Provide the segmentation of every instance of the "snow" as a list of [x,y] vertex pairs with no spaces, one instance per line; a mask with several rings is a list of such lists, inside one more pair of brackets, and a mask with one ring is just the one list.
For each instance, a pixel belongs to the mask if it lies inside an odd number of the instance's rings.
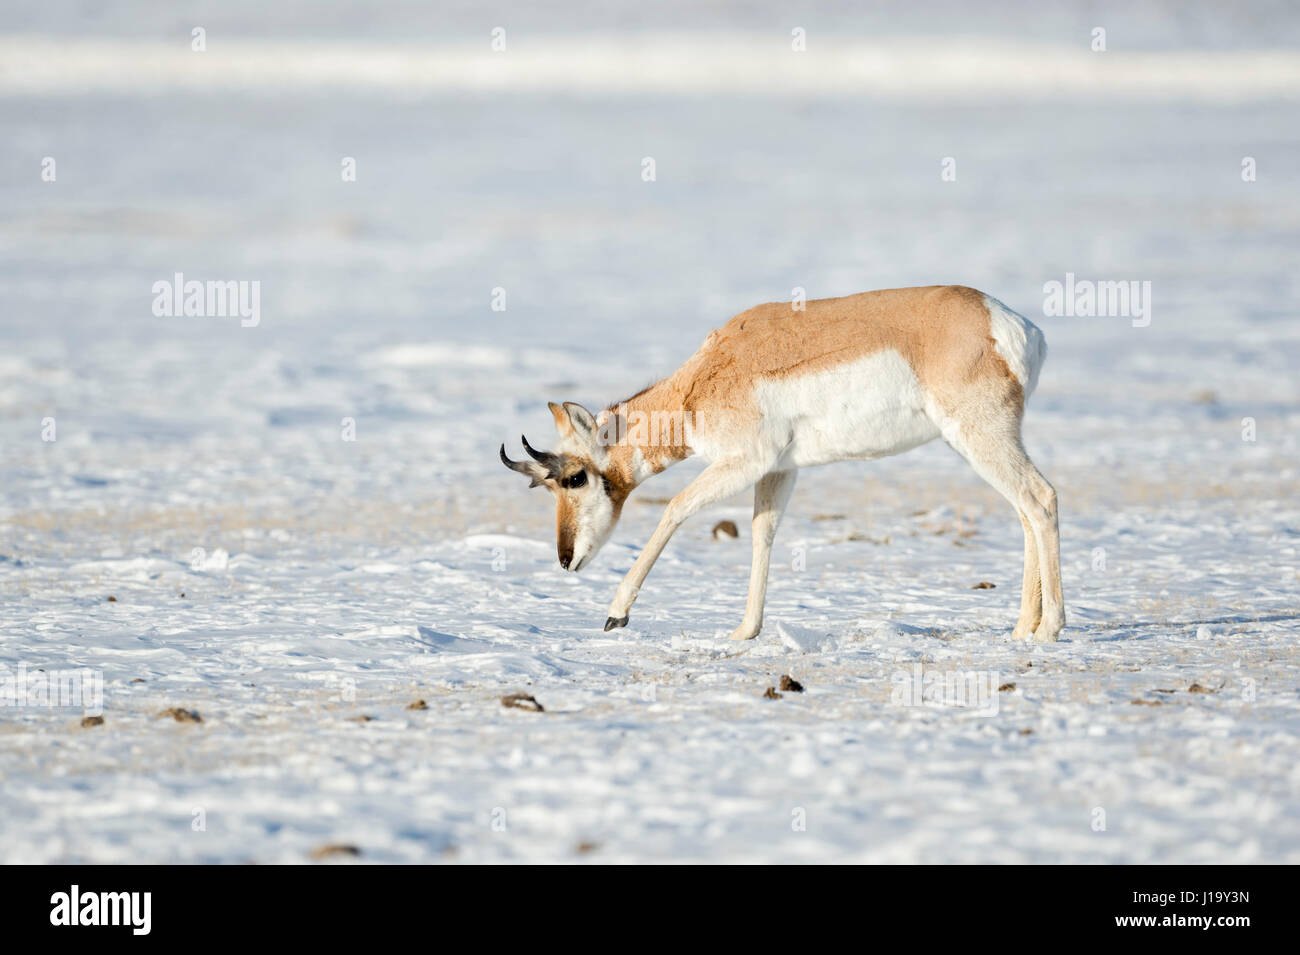
[[274,42],[245,38],[214,38],[213,57],[198,56],[174,38],[150,39],[8,37],[0,46],[9,69],[6,93],[21,95],[61,94],[87,89],[145,96],[160,88],[249,92],[272,90],[366,90],[396,96],[452,92],[472,93],[647,94],[885,95],[903,99],[980,101],[1007,95],[1045,100],[1080,96],[1123,99],[1182,99],[1234,103],[1261,97],[1295,99],[1300,91],[1300,65],[1289,51],[1225,51],[1208,61],[1197,52],[1130,50],[1114,64],[1079,43],[1010,42],[989,38],[974,46],[966,36],[870,39],[816,35],[813,57],[791,56],[791,39],[774,33],[748,34],[729,31],[702,33],[552,35],[544,45],[525,40],[496,53],[480,37],[441,49],[432,58],[424,45],[408,42],[383,44]]
[[[0,322],[0,676],[83,669],[102,677],[104,725],[82,728],[82,706],[0,706],[0,862],[304,862],[323,843],[357,845],[361,861],[1300,862],[1300,603],[1297,599],[1300,185],[1296,85],[1278,70],[1280,93],[1241,82],[1226,97],[1189,82],[1176,94],[914,96],[889,89],[678,92],[658,87],[476,91],[437,87],[220,85],[26,88],[2,74]],[[775,546],[764,633],[745,645],[726,640],[744,612],[750,501],[738,497],[686,524],[653,570],[624,630],[601,631],[609,599],[670,498],[699,468],[688,461],[637,490],[605,551],[578,576],[558,569],[550,499],[497,461],[497,445],[548,441],[547,400],[615,401],[675,368],[716,325],[756,302],[937,282],[974,284],[1041,325],[1050,350],[1026,423],[1026,447],[1059,491],[1067,630],[1052,647],[1010,641],[1020,597],[1021,529],[1011,510],[941,443],[886,460],[803,471]],[[305,29],[242,1],[211,10],[209,58],[222,55],[222,34],[293,48],[463,50],[488,34],[469,6],[450,5],[446,29],[419,3],[363,25],[336,11]],[[1015,3],[983,26],[941,3],[946,16],[850,14],[805,26],[843,38],[843,48],[944,31],[947,43],[1086,48],[1094,6],[1023,27]],[[1162,21],[1109,13],[1111,47],[1197,54],[1215,77],[1251,49],[1294,57],[1295,22],[1183,22],[1170,4]],[[133,2],[107,32],[54,7],[4,25],[5,36],[81,37],[110,59],[134,42],[188,44],[189,26]],[[151,285],[173,276],[261,282],[261,320],[153,317]],[[1042,315],[1044,282],[1082,278],[1152,282],[1152,322]],[[530,57],[572,48],[585,30],[670,38],[682,11],[668,5],[659,23],[504,19]],[[535,695],[543,713],[501,705],[514,692]],[[199,711],[197,725],[156,716],[172,706]],[[774,43],[789,47],[785,13],[773,7]],[[787,673],[806,689],[764,699]],[[57,182],[39,180],[41,157],[57,158]],[[709,534],[720,519],[736,521],[740,539]],[[357,182],[339,180],[343,156],[357,157]],[[1241,157],[1257,158],[1258,181],[1241,180]],[[644,156],[656,158],[657,181],[641,181]]]

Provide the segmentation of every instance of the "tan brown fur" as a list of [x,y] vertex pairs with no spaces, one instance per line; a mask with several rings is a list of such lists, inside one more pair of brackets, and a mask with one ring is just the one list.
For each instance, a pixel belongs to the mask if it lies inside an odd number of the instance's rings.
[[572,553],[573,548],[578,528],[575,510],[567,497],[563,495],[556,495],[556,522],[557,546],[560,553]]
[[[983,293],[965,286],[931,286],[873,291],[837,298],[808,301],[804,310],[795,310],[790,302],[765,303],[742,312],[710,334],[697,352],[673,375],[610,408],[607,412],[685,411],[698,416],[701,421],[743,426],[757,415],[752,398],[757,380],[811,374],[888,349],[899,351],[930,394],[950,413],[957,413],[965,400],[994,398],[1023,412],[1025,392],[996,348]],[[692,449],[684,445],[639,447],[640,454],[655,473],[691,455]],[[627,445],[611,450],[610,479],[629,493],[634,485],[632,459],[635,449]]]
[[1018,384],[995,346],[983,293],[964,286],[932,286],[867,292],[839,298],[808,301],[803,311],[796,311],[789,302],[766,303],[740,313],[713,334],[691,360],[671,378],[686,410],[707,406],[740,406],[756,380],[810,374],[887,349],[899,351],[925,388],[951,411],[971,383],[1002,379]]

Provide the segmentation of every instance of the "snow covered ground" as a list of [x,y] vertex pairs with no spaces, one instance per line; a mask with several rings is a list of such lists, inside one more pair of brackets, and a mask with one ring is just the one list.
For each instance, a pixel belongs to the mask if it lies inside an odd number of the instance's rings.
[[[102,725],[82,727],[83,706],[0,705],[0,862],[306,862],[323,845],[355,845],[359,861],[1300,862],[1300,385],[1300,93],[1279,69],[1280,91],[1213,96],[1200,87],[1041,91],[1032,78],[997,93],[790,90],[471,90],[401,82],[284,89],[259,74],[232,86],[24,85],[0,58],[0,679],[83,668],[102,677]],[[606,403],[674,369],[717,324],[755,302],[933,282],[968,283],[995,295],[1043,327],[1051,352],[1025,426],[1029,451],[1060,492],[1067,630],[1057,646],[1014,644],[1022,534],[1012,511],[941,443],[890,460],[804,471],[776,545],[764,634],[746,646],[723,640],[741,617],[749,566],[748,499],[737,499],[684,526],[652,573],[624,631],[601,632],[608,600],[668,498],[699,470],[689,462],[637,490],[605,552],[579,576],[558,569],[549,498],[500,466],[497,445],[548,438],[548,398]],[[946,34],[948,41],[1087,50],[1091,27],[1105,23],[1114,62],[1129,48],[1231,56],[1259,48],[1296,56],[1298,18],[1269,3],[1221,22],[1187,21],[1177,4],[1073,6],[1036,21],[1012,3],[993,21],[971,22],[961,6],[790,19],[776,3],[743,27],[787,50],[792,26],[807,27],[812,71],[819,37]],[[125,40],[188,45],[191,25],[206,25],[211,59],[246,39],[298,50],[464,49],[490,37],[473,4],[398,4],[379,22],[241,2],[214,5],[206,23],[165,5],[123,3],[108,24],[70,4],[5,13],[4,36],[94,40],[111,62]],[[686,7],[631,18],[503,16],[510,43],[546,60],[546,44],[653,33],[670,51]],[[190,278],[261,282],[261,319],[155,317],[152,286],[180,271]],[[1044,282],[1086,278],[1152,282],[1151,320],[1044,316]],[[911,696],[934,681],[971,690],[963,706]],[[503,707],[514,692],[533,694],[545,712]],[[199,711],[199,724],[156,716],[173,706]],[[709,534],[721,518],[742,528],[738,541]],[[728,22],[723,5],[705,6],[704,29]],[[806,689],[764,699],[786,674]],[[356,182],[341,180],[342,157],[356,158]],[[699,36],[681,38],[699,71]]]

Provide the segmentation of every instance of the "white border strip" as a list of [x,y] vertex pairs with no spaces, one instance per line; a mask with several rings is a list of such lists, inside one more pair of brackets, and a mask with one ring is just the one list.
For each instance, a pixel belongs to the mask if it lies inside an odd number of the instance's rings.
[[171,41],[0,35],[0,97],[97,93],[155,95],[173,91],[272,91],[355,90],[414,94],[515,92],[596,95],[774,94],[807,97],[870,96],[893,99],[960,102],[996,98],[1031,100],[1071,97],[1150,101],[1183,100],[1226,103],[1265,99],[1300,100],[1300,56],[1291,51],[1094,52],[979,39],[810,40],[807,52],[792,52],[787,39],[727,36],[713,40],[694,35],[511,37],[507,52],[493,53],[486,37],[480,48],[384,46],[329,42],[264,42],[209,34],[206,53],[191,52],[187,35]]

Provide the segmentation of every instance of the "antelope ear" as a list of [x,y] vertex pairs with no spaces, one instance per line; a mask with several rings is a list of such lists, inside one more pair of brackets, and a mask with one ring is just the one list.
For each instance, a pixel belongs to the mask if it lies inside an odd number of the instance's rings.
[[596,429],[596,421],[592,414],[582,406],[574,402],[565,402],[563,406],[575,428],[589,439],[594,436]]
[[554,402],[548,402],[548,408],[552,413],[557,431],[562,438],[567,436],[572,432],[573,428],[567,411],[561,405]]
[[559,434],[562,438],[573,436],[586,443],[593,443],[597,426],[595,419],[588,410],[575,402],[566,402],[561,405],[548,401],[548,407],[552,414]]

